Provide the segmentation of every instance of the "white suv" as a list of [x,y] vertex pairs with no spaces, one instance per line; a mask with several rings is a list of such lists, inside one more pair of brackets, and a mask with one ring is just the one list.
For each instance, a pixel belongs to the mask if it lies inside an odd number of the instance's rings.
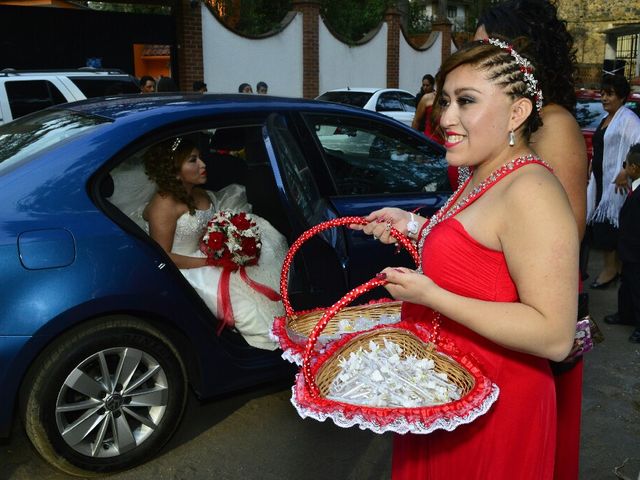
[[368,110],[375,111],[393,118],[411,127],[416,108],[415,95],[405,90],[384,88],[344,88],[342,89],[330,90],[315,99],[356,106]]
[[0,71],[0,125],[27,114],[57,104],[101,96],[140,92],[137,81],[134,77],[119,70],[105,69],[81,68],[81,69],[56,71],[34,70],[19,70],[7,69]]

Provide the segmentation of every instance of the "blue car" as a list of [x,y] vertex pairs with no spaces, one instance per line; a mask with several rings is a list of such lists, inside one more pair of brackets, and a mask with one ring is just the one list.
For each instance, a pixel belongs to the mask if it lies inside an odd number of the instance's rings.
[[[142,153],[157,143],[184,134],[198,135],[209,175],[206,187],[215,191],[233,183],[244,186],[254,213],[268,220],[290,243],[309,227],[331,218],[366,214],[383,206],[395,206],[431,215],[450,195],[443,149],[420,134],[380,114],[324,102],[250,95],[166,95],[125,96],[67,104],[34,113],[0,127],[0,202],[3,211],[0,232],[0,386],[0,437],[8,435],[14,416],[18,414],[33,445],[48,462],[70,474],[85,475],[122,470],[143,462],[158,452],[178,426],[190,386],[201,399],[292,375],[292,371],[277,352],[253,348],[232,328],[217,334],[219,322],[160,246],[148,234],[132,213],[119,205],[124,195],[130,205],[138,192],[121,188],[127,169],[140,163]],[[331,304],[349,289],[363,283],[386,265],[411,265],[409,256],[358,232],[343,228],[325,232],[307,243],[297,255],[289,279],[289,295],[296,310]]]

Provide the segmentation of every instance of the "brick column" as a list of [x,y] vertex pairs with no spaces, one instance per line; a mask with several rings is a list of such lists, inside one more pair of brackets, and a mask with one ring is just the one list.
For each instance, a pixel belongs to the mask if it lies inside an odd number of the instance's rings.
[[447,58],[451,55],[452,29],[452,25],[446,18],[442,20],[439,19],[434,21],[432,25],[432,31],[438,31],[442,33],[441,63]]
[[194,81],[200,80],[204,80],[203,65],[201,2],[199,1],[192,4],[191,0],[179,0],[176,5],[175,14],[177,29],[177,46],[176,44],[179,87],[181,91],[192,91]]
[[312,98],[319,96],[319,34],[320,4],[319,0],[293,0],[292,5],[292,10],[302,13],[303,19],[303,98]]
[[384,20],[387,24],[387,52],[386,67],[387,79],[386,78],[387,88],[399,88],[399,70],[400,36],[401,21],[399,11],[394,7],[389,7],[385,13]]

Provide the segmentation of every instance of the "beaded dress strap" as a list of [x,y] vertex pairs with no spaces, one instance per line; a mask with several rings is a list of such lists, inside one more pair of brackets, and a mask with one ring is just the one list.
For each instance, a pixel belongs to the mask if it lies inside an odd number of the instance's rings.
[[[534,155],[526,155],[528,156],[518,157],[510,161],[493,172],[483,181],[474,188],[465,198],[458,202],[459,198],[471,180],[471,175],[460,185],[456,191],[446,202],[437,213],[432,216],[424,225],[419,233],[417,245],[421,256],[425,240],[428,235],[437,224],[454,216],[472,204],[488,190],[506,176],[524,166],[531,164],[538,164],[543,166],[553,173],[552,168],[540,158]],[[417,270],[422,273],[421,265]]]

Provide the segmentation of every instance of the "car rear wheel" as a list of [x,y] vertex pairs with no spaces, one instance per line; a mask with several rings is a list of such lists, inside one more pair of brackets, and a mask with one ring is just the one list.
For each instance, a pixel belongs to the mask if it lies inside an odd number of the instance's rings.
[[70,474],[86,476],[126,469],[143,462],[153,455],[166,443],[177,427],[185,407],[187,388],[186,371],[177,349],[163,333],[146,323],[132,317],[116,316],[92,321],[67,333],[48,348],[32,366],[22,388],[21,403],[22,416],[27,434],[38,452],[54,466]]

